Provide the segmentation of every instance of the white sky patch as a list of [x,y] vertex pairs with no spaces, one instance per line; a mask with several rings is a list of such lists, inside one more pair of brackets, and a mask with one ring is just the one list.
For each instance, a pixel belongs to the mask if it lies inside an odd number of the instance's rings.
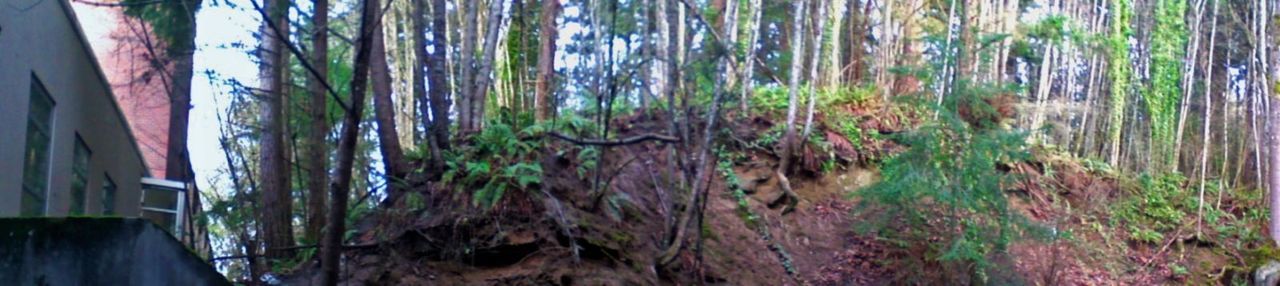
[[[205,191],[230,190],[229,182],[219,179],[220,169],[226,167],[226,161],[219,141],[220,131],[217,113],[223,112],[231,100],[232,87],[222,84],[222,79],[235,79],[248,86],[257,86],[257,65],[251,54],[245,53],[245,48],[236,48],[234,44],[241,44],[245,47],[256,47],[257,41],[252,35],[261,22],[249,1],[227,1],[236,4],[236,9],[225,5],[204,5],[197,15],[197,50],[194,56],[195,77],[192,81],[192,105],[188,146],[199,186]],[[210,79],[205,71],[213,71],[218,78]]]

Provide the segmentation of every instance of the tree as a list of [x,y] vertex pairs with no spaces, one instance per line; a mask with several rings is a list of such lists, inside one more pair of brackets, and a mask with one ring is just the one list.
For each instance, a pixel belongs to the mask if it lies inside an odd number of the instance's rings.
[[285,91],[285,69],[288,57],[285,48],[286,35],[275,35],[277,27],[287,27],[287,16],[288,0],[268,0],[265,8],[270,17],[264,18],[260,31],[260,39],[259,56],[262,62],[259,68],[261,108],[260,114],[261,138],[259,157],[260,197],[262,206],[259,210],[261,234],[268,259],[280,260],[292,257],[292,251],[287,249],[295,245],[292,223],[292,199],[288,176],[290,168],[286,163],[284,139],[285,121],[283,110]]
[[402,147],[399,140],[399,133],[397,129],[395,115],[395,107],[392,101],[392,82],[383,33],[385,27],[379,19],[378,26],[374,28],[370,41],[371,63],[370,78],[371,76],[374,101],[374,110],[380,149],[383,158],[384,176],[386,180],[388,194],[387,201],[394,203],[403,190],[401,186],[408,170],[408,165],[405,161]]
[[196,24],[194,20],[197,11],[201,4],[202,0],[182,0],[169,5],[175,6],[174,10],[180,11],[180,15],[171,17],[171,26],[167,28],[176,30],[174,37],[169,42],[169,47],[166,51],[166,56],[173,61],[173,74],[169,92],[170,102],[169,124],[167,141],[165,175],[166,179],[188,182],[193,182],[195,178],[190,171],[191,166],[186,144],[188,140],[188,131],[191,103],[191,86],[194,73],[194,65],[193,56],[195,52]]
[[749,21],[743,22],[742,30],[747,34],[743,41],[740,45],[746,54],[744,58],[741,62],[740,68],[742,87],[740,102],[742,112],[744,116],[748,114],[748,109],[751,95],[754,91],[754,80],[753,76],[756,60],[756,46],[758,41],[761,22],[761,18],[764,8],[761,4],[761,0],[748,0],[751,2],[744,8],[748,9]]
[[791,38],[791,60],[787,114],[783,137],[779,150],[781,159],[778,167],[775,172],[785,193],[790,200],[788,210],[797,203],[794,199],[795,197],[786,174],[796,148],[797,142],[795,131],[795,126],[799,102],[798,98],[800,90],[804,50],[804,16],[807,0],[796,1],[792,13],[793,28]]
[[357,41],[356,54],[354,58],[354,70],[350,85],[350,102],[349,109],[344,117],[338,148],[337,164],[333,181],[330,188],[331,198],[328,220],[330,224],[321,243],[322,285],[338,285],[338,273],[347,213],[347,206],[352,178],[357,141],[359,137],[359,127],[362,116],[369,69],[369,64],[374,31],[377,27],[376,17],[378,10],[377,0],[364,0],[361,5],[360,34]]
[[1110,0],[1114,11],[1111,21],[1110,32],[1107,41],[1109,55],[1108,64],[1109,68],[1108,75],[1111,81],[1111,91],[1108,133],[1109,151],[1108,162],[1114,166],[1118,164],[1120,159],[1121,139],[1121,134],[1125,120],[1125,110],[1127,97],[1130,88],[1129,83],[1132,66],[1129,61],[1129,49],[1128,38],[1132,32],[1129,23],[1132,13],[1129,0]]
[[327,114],[327,91],[324,86],[328,80],[328,31],[329,27],[328,22],[329,0],[314,0],[314,10],[312,16],[311,61],[317,73],[307,77],[309,127],[306,137],[306,180],[308,189],[306,223],[304,236],[307,241],[316,242],[320,240],[325,221],[326,184],[328,176],[328,162],[329,156],[327,137],[329,130]]
[[541,44],[538,57],[535,103],[536,107],[536,120],[544,121],[555,116],[553,96],[554,72],[554,59],[556,48],[557,29],[556,20],[560,12],[559,0],[542,0],[542,14],[540,22],[540,38]]
[[482,53],[483,57],[479,62],[473,89],[468,94],[470,98],[468,106],[469,110],[465,112],[468,125],[463,129],[467,132],[476,132],[482,127],[485,110],[485,101],[491,84],[493,80],[493,69],[500,33],[503,23],[503,12],[504,4],[508,0],[494,0],[489,3],[489,11],[486,26],[486,35]]
[[436,134],[440,149],[449,150],[449,134],[448,129],[450,125],[448,113],[450,109],[450,99],[451,91],[449,81],[449,75],[446,68],[448,43],[446,39],[447,20],[446,13],[446,5],[444,0],[432,0],[432,40],[434,52],[427,63],[427,67],[431,72],[430,78],[431,90],[431,101],[433,120],[432,131]]
[[824,1],[818,1],[813,8],[817,10],[817,13],[813,31],[813,43],[811,59],[808,76],[810,80],[808,90],[808,108],[804,126],[800,138],[807,141],[812,130],[813,118],[815,112],[815,108],[818,98],[818,94],[816,88],[817,84],[818,72],[822,57],[822,41],[825,30],[826,14],[827,8]]

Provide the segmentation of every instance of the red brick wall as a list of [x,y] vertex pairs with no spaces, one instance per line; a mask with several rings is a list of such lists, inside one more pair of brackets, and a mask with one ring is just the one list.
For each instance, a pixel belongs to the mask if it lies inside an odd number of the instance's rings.
[[118,7],[96,7],[72,1],[74,9],[115,95],[117,102],[128,121],[141,152],[153,177],[164,177],[169,111],[167,87],[170,81],[168,72],[157,68],[158,64],[169,70],[167,63],[153,61],[163,59],[164,45],[152,36],[149,28],[142,21],[124,16]]

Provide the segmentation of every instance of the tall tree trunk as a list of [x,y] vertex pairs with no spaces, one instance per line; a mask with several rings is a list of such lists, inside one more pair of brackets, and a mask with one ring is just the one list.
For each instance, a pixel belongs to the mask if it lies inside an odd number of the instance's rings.
[[811,80],[819,82],[822,87],[827,88],[836,87],[839,82],[841,67],[841,44],[842,46],[841,30],[844,19],[843,15],[839,13],[842,6],[845,6],[845,2],[850,0],[832,0],[829,4],[824,5],[826,18],[828,22],[822,32],[823,37],[819,37],[823,49],[827,51],[823,55],[823,59],[821,62],[821,72],[822,76]]
[[262,40],[259,50],[262,63],[259,69],[261,82],[262,97],[260,117],[261,132],[259,162],[259,175],[261,184],[259,216],[259,222],[267,259],[272,260],[289,259],[293,252],[285,249],[294,246],[292,223],[292,202],[288,179],[289,169],[285,159],[284,130],[286,120],[283,116],[284,78],[287,59],[283,40],[288,36],[274,34],[272,26],[279,27],[287,27],[287,0],[269,0],[265,8],[272,16],[267,20],[274,21],[274,25],[264,20],[261,29]]
[[[438,163],[440,154],[439,150],[440,146],[439,139],[433,129],[433,121],[439,121],[438,117],[433,119],[432,106],[427,92],[426,73],[430,56],[427,52],[428,43],[426,39],[427,25],[426,15],[427,11],[427,0],[412,0],[410,11],[411,32],[413,40],[413,52],[414,56],[411,74],[412,96],[416,100],[419,113],[419,122],[426,132],[423,140],[427,145],[430,156],[431,168],[433,172],[439,171],[443,163]],[[441,88],[433,83],[435,89]]]
[[[1213,2],[1213,12],[1210,28],[1210,34],[1208,42],[1209,49],[1205,59],[1205,71],[1204,82],[1205,86],[1203,95],[1205,103],[1202,124],[1202,140],[1200,164],[1200,174],[1199,203],[1197,213],[1197,235],[1200,235],[1200,229],[1203,211],[1205,183],[1207,171],[1210,167],[1208,163],[1208,155],[1210,151],[1210,128],[1212,117],[1212,97],[1210,92],[1212,85],[1212,77],[1215,64],[1213,63],[1218,15],[1218,2],[1211,0],[1203,0],[1200,2]],[[1200,29],[1198,24],[1196,28],[1197,34]],[[1195,53],[1194,49],[1190,49],[1190,53]],[[1189,91],[1190,84],[1185,85]],[[1220,179],[1219,184],[1224,184]]]
[[1210,0],[1199,0],[1194,8],[1195,13],[1190,34],[1191,40],[1186,47],[1184,55],[1182,72],[1181,85],[1182,96],[1178,114],[1177,125],[1175,134],[1174,155],[1173,163],[1174,170],[1178,170],[1180,160],[1186,121],[1189,116],[1192,91],[1192,83],[1195,79],[1196,66],[1199,53],[1202,23],[1205,11],[1205,5]]
[[455,7],[462,6],[463,20],[463,29],[461,33],[462,40],[459,52],[459,65],[458,70],[460,78],[457,83],[458,87],[458,103],[457,110],[458,116],[459,132],[464,133],[472,129],[473,121],[472,92],[477,62],[476,57],[479,25],[478,21],[479,5],[482,1],[466,1],[462,4],[455,3]]
[[[1269,229],[1271,238],[1276,245],[1280,245],[1280,112],[1272,111],[1267,113],[1269,126],[1267,145],[1267,153],[1271,166],[1267,169],[1269,197],[1270,205],[1270,220]],[[1257,156],[1262,156],[1261,152]]]
[[[450,123],[449,116],[451,91],[447,63],[447,56],[448,44],[446,34],[447,25],[446,6],[445,0],[431,0],[432,39],[433,51],[425,65],[429,72],[431,116],[432,120],[429,131],[434,134],[439,149],[444,150],[449,149],[449,129]],[[439,164],[435,167],[442,167],[444,162],[437,158],[433,157],[433,164]],[[425,52],[425,45],[421,50]]]
[[396,124],[395,107],[392,101],[392,80],[389,67],[383,32],[385,25],[380,25],[374,29],[371,39],[370,72],[373,92],[375,120],[377,124],[377,132],[381,154],[383,158],[384,176],[388,193],[387,202],[393,203],[398,199],[403,188],[401,187],[408,167],[405,161],[399,135]]
[[326,222],[324,214],[327,194],[328,162],[329,155],[327,137],[329,130],[327,115],[327,96],[324,84],[327,80],[328,66],[328,15],[329,5],[328,0],[315,0],[312,21],[314,29],[312,37],[312,52],[311,63],[320,77],[313,75],[308,77],[307,86],[309,97],[308,105],[309,131],[306,138],[307,142],[306,156],[307,168],[306,172],[308,190],[305,239],[310,242],[318,242]]
[[742,82],[741,100],[740,103],[742,112],[744,116],[748,115],[751,95],[754,93],[754,80],[753,75],[756,64],[756,46],[758,41],[761,24],[761,18],[764,9],[760,0],[750,0],[748,7],[750,15],[750,21],[743,27],[747,34],[745,41],[746,56],[742,62],[740,67],[742,75],[739,77]]
[[788,105],[787,119],[784,131],[784,135],[779,150],[781,158],[780,163],[775,173],[785,192],[791,197],[788,210],[796,204],[790,183],[785,174],[791,162],[797,141],[795,131],[795,126],[799,102],[798,98],[800,91],[801,77],[804,55],[804,24],[803,17],[807,1],[795,1],[795,6],[792,12],[793,28],[791,38],[791,46],[792,60],[790,70]]
[[168,50],[167,55],[173,62],[173,75],[169,93],[170,99],[170,108],[166,154],[166,160],[165,179],[187,182],[193,182],[195,174],[190,174],[190,167],[189,154],[187,149],[189,114],[191,106],[191,86],[194,73],[194,66],[193,55],[195,51],[196,24],[195,17],[202,0],[182,0],[181,4],[185,10],[186,14],[172,17],[184,18],[185,27],[184,38],[176,40]]
[[328,220],[330,222],[321,245],[322,285],[332,286],[338,284],[340,260],[345,225],[356,150],[356,143],[360,136],[359,129],[363,111],[369,70],[369,64],[374,30],[377,26],[375,21],[378,9],[377,0],[363,0],[360,29],[354,61],[354,68],[350,85],[350,109],[344,118],[338,149],[337,165],[331,188],[331,201]]
[[541,41],[538,58],[535,102],[536,108],[536,120],[545,121],[555,116],[553,97],[554,72],[554,59],[556,48],[556,39],[558,35],[556,20],[560,12],[560,5],[558,0],[542,0],[542,13],[540,21],[540,35],[539,40]]
[[808,75],[809,81],[808,92],[808,104],[804,126],[800,139],[807,140],[812,130],[812,126],[815,109],[818,98],[817,82],[819,66],[822,61],[822,49],[823,35],[825,31],[826,14],[827,8],[824,1],[818,1],[812,8],[817,10],[817,13],[812,33],[813,38],[812,43],[809,68]]
[[1120,162],[1122,129],[1125,123],[1125,109],[1130,86],[1132,64],[1129,58],[1130,56],[1128,37],[1132,30],[1129,26],[1132,13],[1129,0],[1110,0],[1112,13],[1108,43],[1109,50],[1108,72],[1111,83],[1111,90],[1108,119],[1109,123],[1107,137],[1109,154],[1108,161],[1112,166],[1119,167]]
[[508,0],[491,0],[489,7],[489,12],[487,16],[486,31],[483,53],[483,57],[479,63],[478,71],[475,75],[475,86],[471,93],[470,106],[469,132],[478,132],[482,126],[485,114],[485,104],[489,88],[493,80],[493,70],[499,37],[503,22],[503,10],[504,4]]

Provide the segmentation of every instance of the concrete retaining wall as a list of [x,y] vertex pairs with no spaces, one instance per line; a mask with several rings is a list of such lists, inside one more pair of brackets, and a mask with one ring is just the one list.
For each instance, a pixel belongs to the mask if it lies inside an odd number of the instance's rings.
[[13,285],[231,285],[228,281],[208,263],[190,251],[166,232],[147,220],[134,218],[0,218],[0,284]]

